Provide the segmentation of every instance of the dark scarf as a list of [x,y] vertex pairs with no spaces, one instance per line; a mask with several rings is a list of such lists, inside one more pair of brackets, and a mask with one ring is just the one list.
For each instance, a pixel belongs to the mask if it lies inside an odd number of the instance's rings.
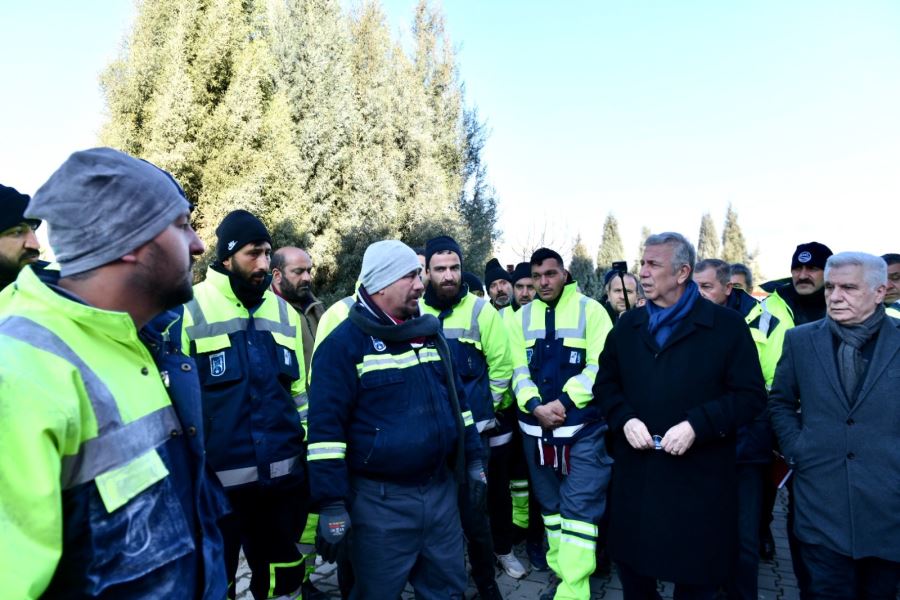
[[837,362],[838,374],[847,397],[852,405],[866,368],[865,360],[862,355],[861,348],[878,333],[885,315],[884,305],[879,305],[873,314],[860,324],[852,325],[841,325],[827,316],[827,321],[830,331],[839,341],[837,352]]
[[[434,344],[446,373],[448,395],[456,420],[458,434],[457,447],[451,462],[457,482],[461,485],[465,480],[465,427],[461,413],[451,355],[446,341],[440,333],[441,325],[437,318],[429,314],[412,318],[398,324],[389,316],[376,306],[363,286],[359,286],[359,301],[366,306],[360,310],[355,306],[351,308],[348,316],[351,322],[367,335],[384,341],[409,343],[413,340],[431,340]],[[372,320],[363,313],[369,309],[379,321]]]
[[699,289],[695,281],[689,280],[684,292],[675,305],[665,308],[659,307],[649,300],[646,305],[649,314],[648,331],[655,339],[658,346],[662,348],[674,329],[690,312],[699,297]]
[[217,262],[210,265],[213,270],[228,277],[231,288],[238,300],[248,309],[254,309],[261,303],[265,292],[270,286],[272,277],[269,273],[260,284],[254,285],[242,277],[230,271],[220,263]]
[[826,312],[825,309],[824,288],[808,295],[801,295],[797,293],[792,283],[788,283],[775,291],[782,297],[791,309],[795,325],[799,325],[819,320],[825,317]]

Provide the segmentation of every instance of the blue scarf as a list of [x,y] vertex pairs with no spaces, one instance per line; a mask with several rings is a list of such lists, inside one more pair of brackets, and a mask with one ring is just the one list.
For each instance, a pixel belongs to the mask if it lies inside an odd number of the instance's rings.
[[658,307],[652,301],[648,301],[646,305],[649,316],[648,331],[655,339],[658,346],[662,348],[670,336],[675,327],[688,315],[699,297],[699,288],[692,279],[687,285],[684,292],[675,305],[665,308]]

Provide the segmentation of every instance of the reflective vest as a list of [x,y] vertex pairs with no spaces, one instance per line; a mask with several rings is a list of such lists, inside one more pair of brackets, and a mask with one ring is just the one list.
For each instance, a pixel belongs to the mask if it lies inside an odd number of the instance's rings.
[[171,402],[162,377],[129,314],[97,309],[62,296],[41,282],[30,268],[22,270],[0,318],[0,490],[0,522],[4,540],[0,546],[0,595],[11,598],[36,598],[43,594],[56,598],[111,597],[134,598],[185,597],[223,597],[226,581],[201,582],[204,543],[195,512],[197,463],[185,438],[187,431]]
[[202,388],[208,459],[225,488],[254,483],[272,484],[289,475],[303,476],[304,438],[303,422],[306,418],[307,402],[301,331],[296,311],[268,289],[260,305],[252,311],[244,307],[234,294],[227,276],[210,268],[205,281],[194,287],[195,298],[184,306],[183,344],[197,362]]
[[319,321],[314,344],[313,353],[317,349],[321,342],[339,325],[347,318],[351,307],[355,304],[356,300],[355,296],[348,296],[331,305],[323,314]]
[[889,317],[900,319],[900,303],[893,303],[895,304],[886,307],[886,313]]
[[505,327],[499,314],[487,301],[468,292],[456,305],[446,311],[441,311],[421,300],[420,307],[423,314],[432,314],[441,320],[444,335],[453,354],[454,366],[462,379],[465,396],[474,416],[476,427],[479,432],[495,429],[495,412],[500,409],[504,394],[508,387],[512,371],[511,359]]
[[[555,307],[551,307],[538,298],[522,308],[517,312],[508,333],[513,354],[513,371],[512,386],[520,410],[518,415],[521,429],[525,434],[542,438],[549,443],[564,444],[589,431],[602,419],[599,409],[593,401],[592,389],[598,370],[598,359],[612,325],[608,315],[598,302],[577,292],[575,282],[566,284]],[[539,405],[558,400],[565,406],[567,415],[564,425],[552,430],[542,430],[532,412]]]

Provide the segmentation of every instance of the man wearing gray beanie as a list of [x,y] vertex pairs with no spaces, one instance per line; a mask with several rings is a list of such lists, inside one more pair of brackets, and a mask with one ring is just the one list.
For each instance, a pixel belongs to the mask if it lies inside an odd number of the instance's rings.
[[223,545],[217,522],[225,513],[221,487],[206,469],[196,365],[155,332],[178,330],[178,315],[168,310],[191,298],[190,269],[193,257],[205,249],[190,225],[189,205],[175,179],[157,167],[107,147],[73,153],[37,192],[25,212],[26,219],[43,219],[49,226],[49,240],[61,265],[61,277],[46,269],[40,280],[32,269],[23,269],[5,294],[0,325],[0,422],[0,519],[5,537],[0,552],[0,587],[5,597],[223,598],[228,587],[221,559]]
[[[418,301],[423,291],[418,258],[412,249],[395,239],[370,244],[364,255],[356,303],[351,307],[347,318],[324,338],[313,353],[310,403],[308,461],[312,509],[320,511],[316,547],[327,562],[349,558],[357,581],[352,597],[363,599],[398,598],[409,581],[420,597],[462,599],[467,581],[457,497],[457,485],[464,484],[483,495],[486,489],[480,440],[465,398],[456,394],[463,384],[452,368],[450,352],[436,317],[419,313]],[[385,523],[384,514],[390,514],[390,524]]]

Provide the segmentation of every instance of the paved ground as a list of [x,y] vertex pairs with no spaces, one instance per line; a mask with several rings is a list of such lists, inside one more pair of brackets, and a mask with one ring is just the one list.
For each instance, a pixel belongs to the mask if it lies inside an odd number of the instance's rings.
[[[789,553],[785,528],[786,498],[780,493],[775,509],[775,520],[772,527],[776,545],[776,555],[773,561],[761,562],[759,573],[759,600],[795,600],[799,598]],[[504,598],[510,600],[536,600],[551,587],[551,575],[547,572],[531,572],[522,580],[513,580],[503,573],[497,577]],[[622,592],[618,577],[613,569],[612,575],[591,578],[592,598],[622,599]],[[333,565],[322,565],[313,577],[314,584],[321,590],[329,592],[333,598],[339,598]],[[243,562],[237,579],[238,600],[253,600],[247,589],[249,585],[249,572]],[[672,598],[672,584],[662,584],[660,588],[663,598]],[[523,563],[527,566],[523,545],[515,549]],[[476,592],[471,580],[467,598],[475,597]],[[410,588],[403,595],[404,600],[415,598]]]

